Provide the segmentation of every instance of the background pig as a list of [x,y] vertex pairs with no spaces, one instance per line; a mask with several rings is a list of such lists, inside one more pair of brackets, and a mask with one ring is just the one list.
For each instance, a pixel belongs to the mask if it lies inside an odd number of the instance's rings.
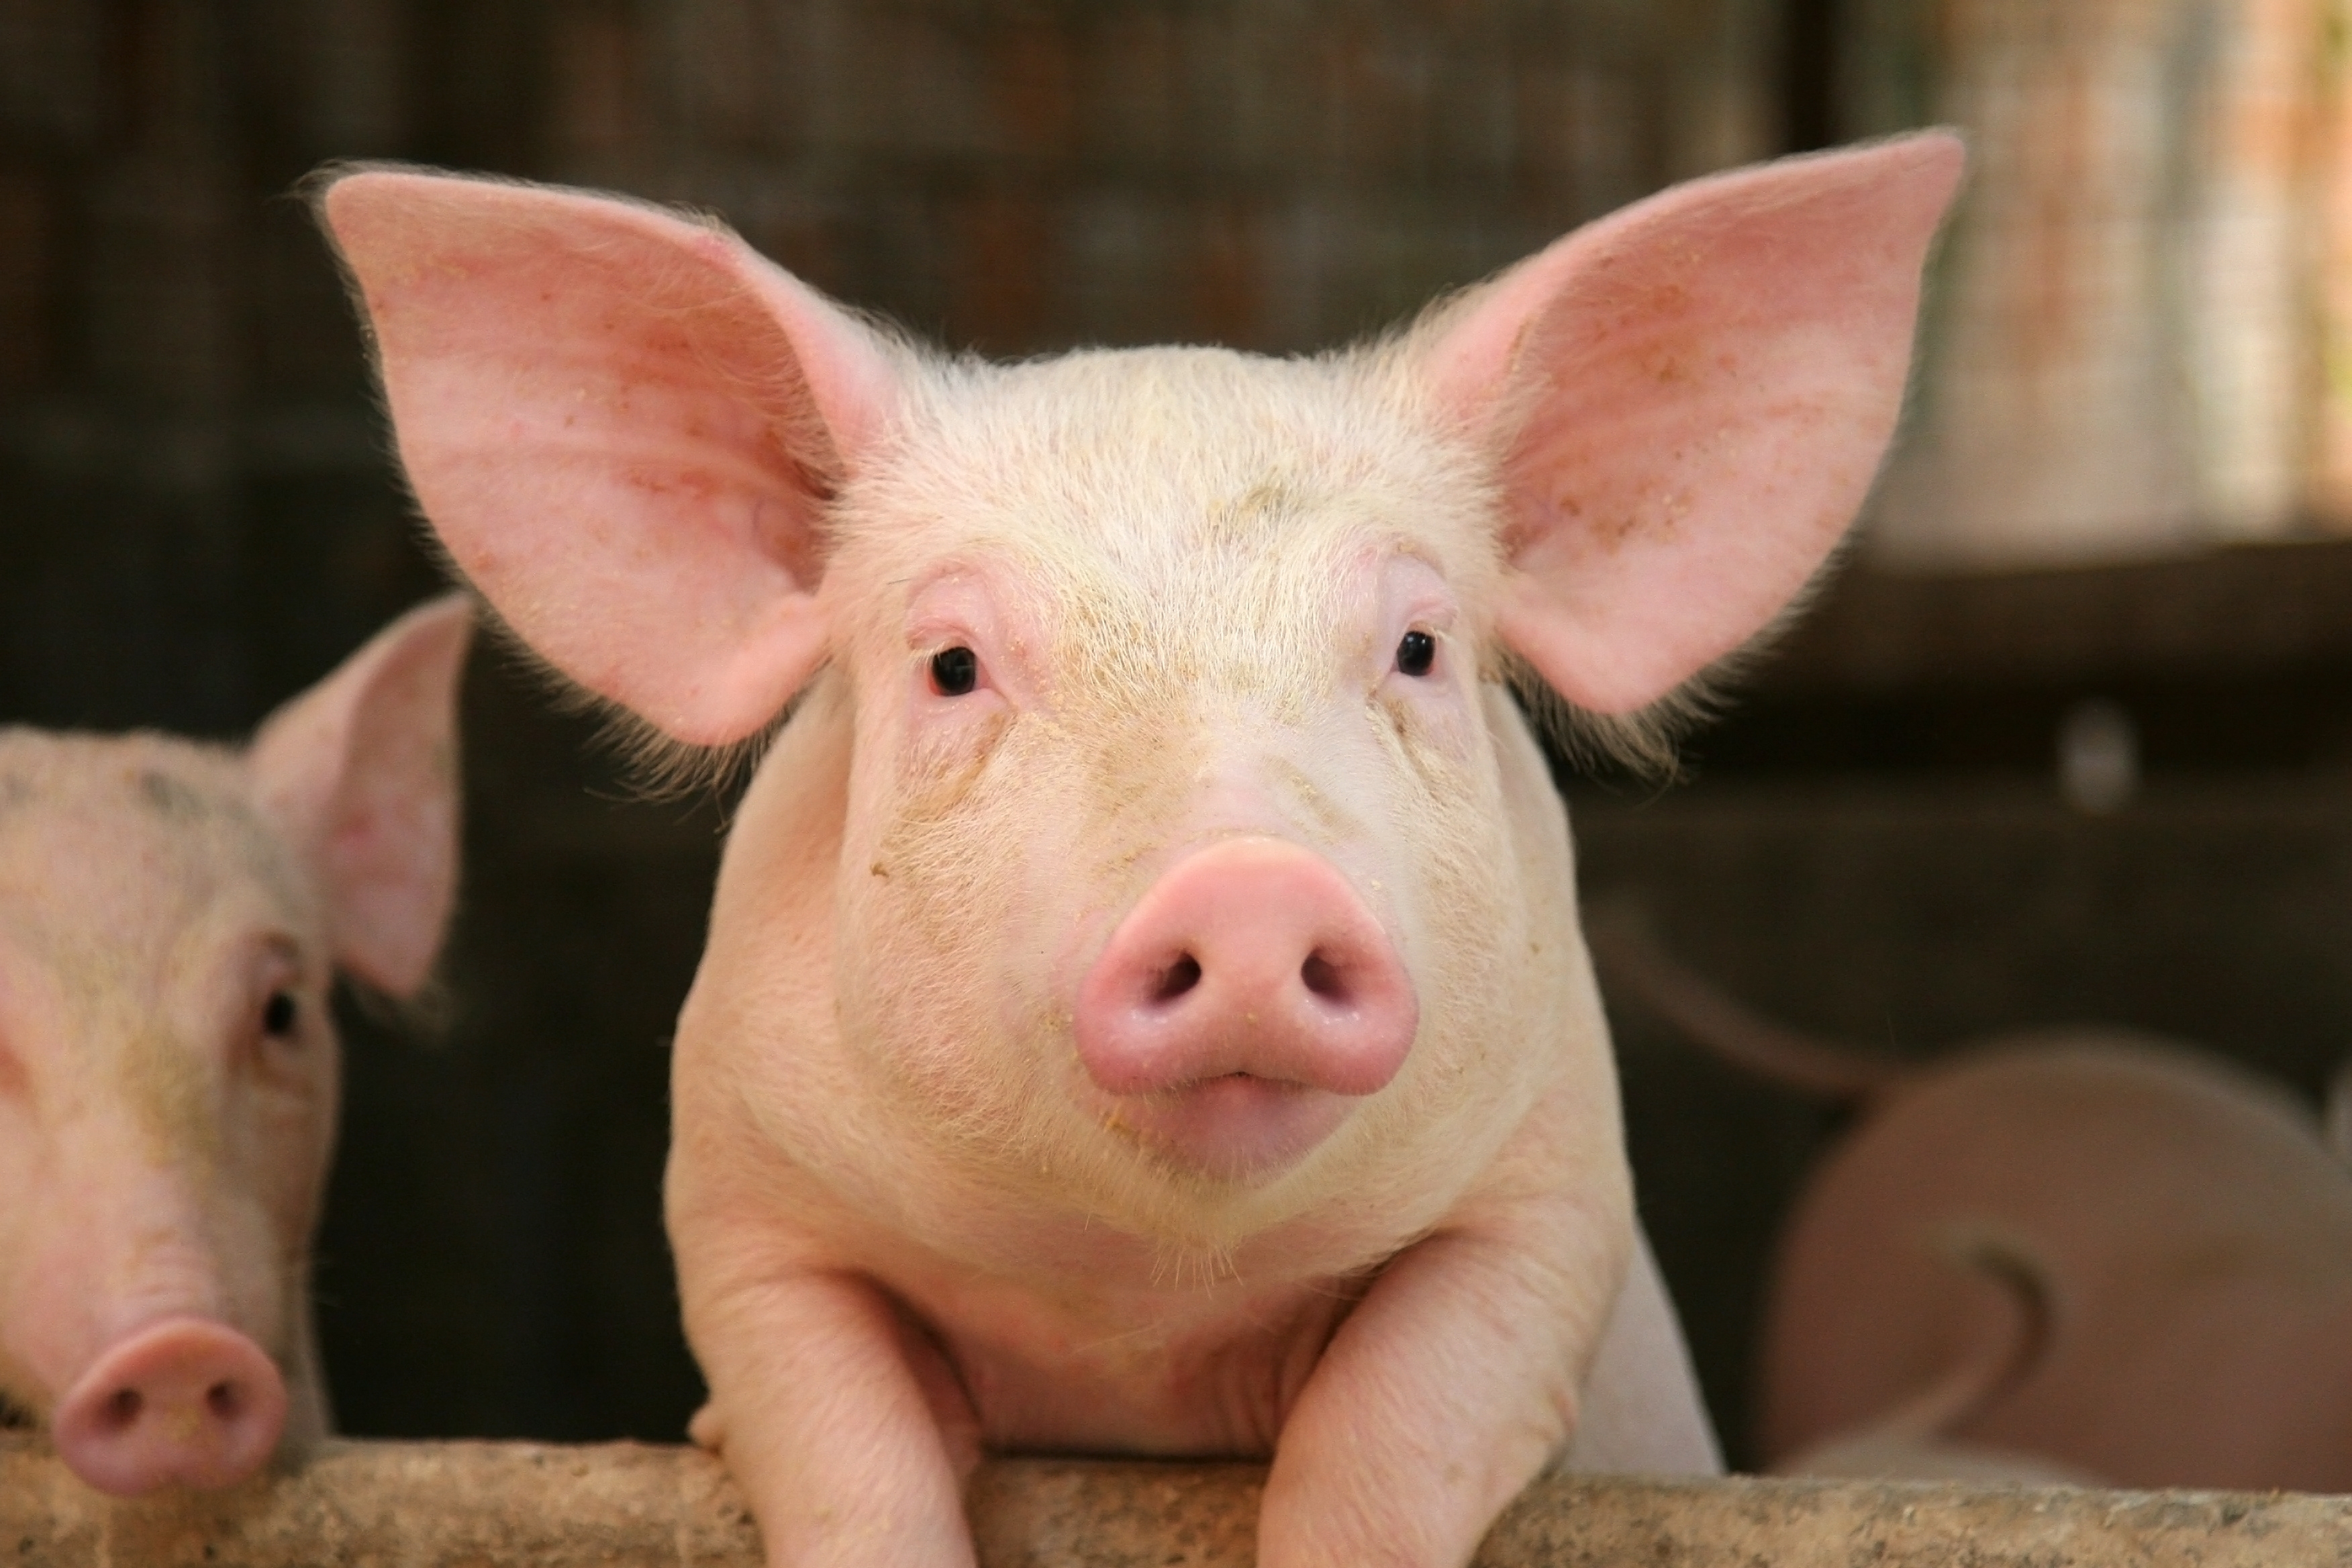
[[1273,1457],[1260,1533],[1264,1561],[1460,1563],[1510,1496],[1552,1460],[1697,1468],[1715,1461],[1664,1297],[1637,1247],[1605,1031],[1574,920],[1569,838],[1539,753],[1501,680],[1524,667],[1587,715],[1636,715],[1758,633],[1817,569],[1865,493],[1900,405],[1923,255],[1959,173],[1958,142],[1934,135],[1696,183],[1583,230],[1397,337],[1345,355],[1286,363],[1204,349],[1091,353],[1005,367],[935,357],[857,321],[715,227],[604,197],[384,170],[341,178],[322,206],[366,306],[405,468],[449,552],[527,643],[571,678],[689,746],[738,743],[796,704],[742,800],[677,1046],[668,1210],[688,1331],[712,1390],[696,1436],[724,1450],[780,1563],[971,1560],[959,1481],[982,1447]]
[[314,1440],[328,1425],[308,1300],[308,1252],[334,1132],[339,1054],[328,998],[334,969],[398,996],[425,981],[453,900],[457,816],[452,689],[471,627],[467,602],[453,596],[412,612],[269,719],[243,753],[152,734],[100,737],[0,728],[0,1397],[49,1427],[62,1457],[93,1487],[128,1495],[171,1484],[219,1487],[253,1473],[280,1447]]
[[2352,1490],[2352,1179],[2323,1139],[2310,1109],[2210,1053],[2127,1031],[2080,1029],[2002,1036],[1923,1066],[1903,1066],[1821,1044],[1755,1018],[1617,920],[1594,923],[1594,949],[1611,987],[1636,994],[1721,1054],[1793,1087],[1861,1099],[1862,1123],[1815,1168],[1786,1223],[1770,1288],[1759,1382],[1759,1448],[1774,1468],[1815,1473],[2092,1479],[2129,1486]]

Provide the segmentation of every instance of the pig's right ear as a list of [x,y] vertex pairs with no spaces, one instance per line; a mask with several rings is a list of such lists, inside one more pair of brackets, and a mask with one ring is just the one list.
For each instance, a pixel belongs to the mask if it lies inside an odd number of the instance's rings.
[[891,416],[898,374],[877,336],[723,230],[629,202],[570,191],[379,169],[348,174],[325,186],[318,205],[365,305],[402,459],[422,509],[457,563],[524,641],[564,674],[685,742],[717,745],[751,734],[773,719],[824,658],[828,636],[817,596],[824,505]]
[[247,753],[247,764],[258,802],[311,868],[326,898],[330,942],[337,965],[392,995],[407,996],[425,983],[455,901],[459,810],[456,733],[456,688],[474,622],[471,602],[453,594],[413,610],[385,628],[320,682],[289,700],[267,719]]

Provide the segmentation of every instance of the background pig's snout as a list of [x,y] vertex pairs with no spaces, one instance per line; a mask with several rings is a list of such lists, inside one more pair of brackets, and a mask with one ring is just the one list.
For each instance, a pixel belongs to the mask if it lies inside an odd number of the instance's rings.
[[1113,1096],[1150,1095],[1237,1076],[1347,1096],[1370,1095],[1391,1079],[1412,1046],[1419,1018],[1411,980],[1388,937],[1339,872],[1318,855],[1279,839],[1230,839],[1192,854],[1164,875],[1121,923],[1081,984],[1074,1022],[1077,1052],[1096,1084]]
[[275,1450],[285,1424],[289,1399],[278,1369],[250,1340],[224,1325],[188,1317],[152,1324],[108,1350],[57,1405],[52,1424],[55,1444],[72,1471],[99,1490],[127,1497],[170,1485],[213,1489],[232,1484],[257,1472]]

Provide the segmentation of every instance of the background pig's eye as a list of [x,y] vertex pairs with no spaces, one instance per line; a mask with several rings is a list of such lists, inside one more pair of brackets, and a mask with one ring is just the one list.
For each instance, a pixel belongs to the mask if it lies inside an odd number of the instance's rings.
[[298,1005],[295,997],[286,991],[276,991],[268,996],[262,1012],[262,1026],[265,1034],[276,1038],[284,1038],[292,1035],[298,1017]]
[[1432,668],[1436,649],[1433,637],[1425,631],[1412,630],[1407,632],[1401,640],[1396,652],[1396,667],[1401,673],[1412,677],[1421,677],[1428,674]]
[[930,663],[931,678],[935,688],[940,695],[952,697],[968,694],[975,689],[978,671],[976,654],[968,647],[953,646],[940,650],[932,657]]

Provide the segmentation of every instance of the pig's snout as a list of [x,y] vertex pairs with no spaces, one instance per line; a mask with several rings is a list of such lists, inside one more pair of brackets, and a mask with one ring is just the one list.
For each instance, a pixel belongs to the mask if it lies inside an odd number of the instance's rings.
[[249,1339],[225,1325],[199,1319],[179,1318],[151,1324],[108,1350],[57,1405],[52,1423],[54,1442],[70,1469],[97,1489],[121,1496],[140,1495],[168,1485],[211,1489],[233,1484],[256,1473],[275,1451],[285,1424],[289,1397],[277,1366]]
[[1213,1165],[1244,1170],[1286,1161],[1327,1133],[1343,1110],[1334,1097],[1365,1097],[1385,1087],[1402,1065],[1414,1039],[1419,1010],[1411,980],[1387,935],[1338,869],[1312,852],[1278,839],[1232,838],[1188,856],[1164,875],[1119,925],[1081,984],[1073,1022],[1078,1056],[1097,1085],[1113,1097],[1145,1099],[1125,1121],[1151,1141]]

